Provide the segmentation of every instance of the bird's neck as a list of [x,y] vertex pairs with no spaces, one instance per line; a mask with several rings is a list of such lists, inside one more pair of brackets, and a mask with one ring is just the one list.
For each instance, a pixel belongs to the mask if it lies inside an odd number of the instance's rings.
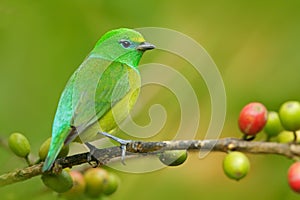
[[91,52],[89,56],[89,57],[98,58],[106,60],[113,62],[119,62],[125,64],[134,68],[137,68],[138,64],[139,64],[141,57],[143,53],[141,52],[131,52],[118,57],[113,55],[101,54],[100,54],[96,52]]

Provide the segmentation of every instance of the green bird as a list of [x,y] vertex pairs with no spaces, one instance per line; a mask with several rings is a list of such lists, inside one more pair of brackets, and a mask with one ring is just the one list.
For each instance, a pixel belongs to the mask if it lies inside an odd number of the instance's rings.
[[154,45],[147,43],[141,34],[135,30],[124,28],[112,30],[103,35],[96,44],[94,48],[79,67],[73,74],[69,80],[61,96],[53,123],[52,132],[52,137],[48,153],[42,169],[43,172],[50,170],[62,147],[75,140],[78,136],[83,143],[97,139],[100,133],[111,134],[117,129],[119,123],[126,118],[137,99],[141,80],[138,68],[138,64],[143,54],[146,50],[155,49]]

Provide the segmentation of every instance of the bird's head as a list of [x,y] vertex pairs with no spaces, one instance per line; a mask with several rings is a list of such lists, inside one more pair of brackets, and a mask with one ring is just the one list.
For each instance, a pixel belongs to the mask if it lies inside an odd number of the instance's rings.
[[116,29],[108,32],[102,36],[96,44],[95,47],[91,53],[95,56],[112,61],[117,61],[129,65],[133,67],[137,67],[139,61],[142,55],[146,50],[150,50],[155,48],[155,46],[145,41],[142,35],[138,32],[134,30],[126,28],[119,28],[121,29]]

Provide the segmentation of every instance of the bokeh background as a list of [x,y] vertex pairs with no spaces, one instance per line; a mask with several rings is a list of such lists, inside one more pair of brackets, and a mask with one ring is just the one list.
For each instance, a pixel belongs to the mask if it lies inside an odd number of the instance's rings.
[[[227,95],[227,117],[221,137],[241,137],[237,125],[237,119],[240,109],[249,101],[261,101],[271,110],[277,110],[284,101],[293,99],[300,100],[299,84],[300,64],[299,54],[300,50],[300,1],[244,1],[232,0],[200,1],[196,0],[182,1],[149,1],[59,0],[48,1],[26,0],[0,0],[0,133],[3,140],[11,133],[17,131],[24,133],[31,142],[33,155],[37,155],[40,144],[50,136],[53,117],[60,94],[69,77],[82,61],[102,34],[109,30],[120,27],[136,28],[153,26],[173,29],[186,34],[193,38],[205,48],[217,65],[223,78]],[[223,153],[212,153],[203,159],[198,159],[198,153],[190,153],[187,162],[180,167],[168,168],[146,174],[133,174],[118,172],[122,182],[117,192],[110,197],[111,200],[122,199],[229,199],[233,200],[238,199],[299,199],[299,196],[290,190],[287,183],[287,170],[292,161],[284,157],[265,155],[248,155],[251,162],[251,171],[247,177],[238,182],[229,179],[223,174],[222,165]],[[203,138],[210,119],[210,99],[206,86],[201,77],[196,77],[191,67],[180,59],[161,51],[151,51],[144,55],[141,63],[154,62],[167,64],[178,70],[189,79],[197,94],[201,111],[201,119],[197,139]],[[144,98],[136,105],[139,109],[134,111],[137,123],[146,124],[150,121],[146,111],[152,103],[159,103],[166,106],[167,113],[171,113],[159,137],[149,139],[171,139],[170,134],[177,129],[179,117],[172,112],[178,109],[178,104],[170,92],[156,86],[144,88]],[[24,182],[0,188],[0,195],[2,200],[25,199],[53,199],[57,198],[50,192],[46,192],[39,176]],[[25,166],[24,162],[14,156],[9,150],[0,147],[0,173]]]

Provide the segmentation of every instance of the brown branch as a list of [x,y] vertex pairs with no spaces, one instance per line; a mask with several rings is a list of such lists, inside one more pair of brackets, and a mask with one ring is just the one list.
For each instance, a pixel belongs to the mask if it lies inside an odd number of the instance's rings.
[[42,163],[40,163],[35,165],[21,169],[16,170],[2,175],[0,177],[0,186],[3,186],[26,180],[41,174],[42,173],[41,171]]
[[[168,150],[180,150],[185,149],[191,151],[193,150],[226,152],[231,151],[239,151],[247,153],[260,154],[275,154],[284,156],[293,159],[300,157],[300,145],[294,144],[292,143],[286,144],[271,142],[246,141],[234,138],[225,138],[217,140],[190,140],[170,141],[152,142],[130,141],[127,146],[126,158],[139,155],[145,155],[143,156],[151,155]],[[91,158],[89,158],[90,153],[82,153],[63,158],[57,159],[51,172],[58,173],[61,169],[78,165],[92,161],[98,161],[98,164],[102,165],[112,161],[113,160],[121,157],[121,149],[118,147],[110,147],[103,149],[95,149]],[[41,167],[42,169],[42,163],[41,163],[22,169],[20,169],[4,174],[0,176],[0,186],[3,186],[26,180],[38,175],[42,174]]]

